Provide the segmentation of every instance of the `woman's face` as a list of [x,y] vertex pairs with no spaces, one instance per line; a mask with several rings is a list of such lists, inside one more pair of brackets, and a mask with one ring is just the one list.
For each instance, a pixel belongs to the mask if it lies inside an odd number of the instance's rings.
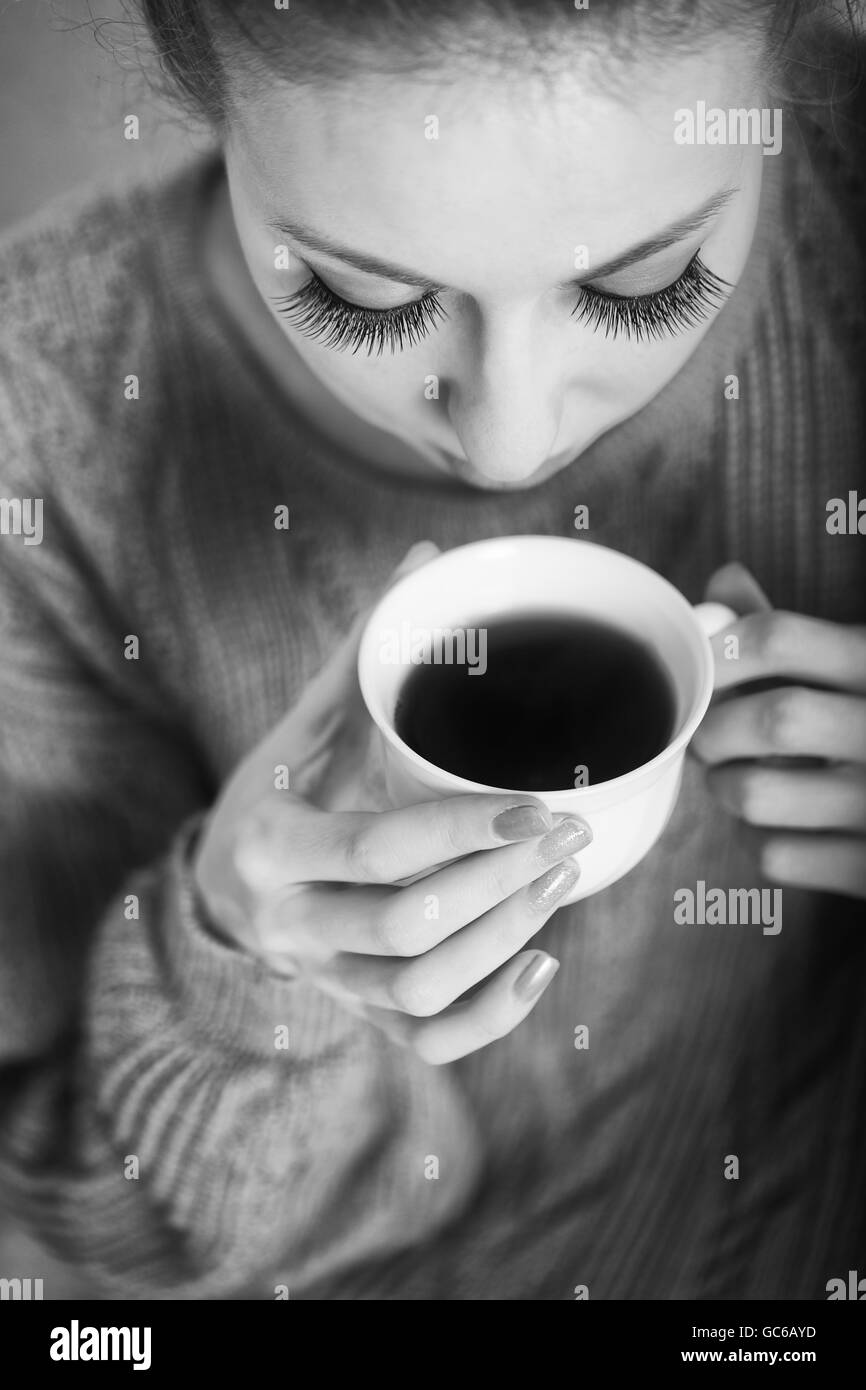
[[[680,144],[673,139],[678,108],[760,106],[766,102],[754,64],[755,41],[708,40],[706,52],[634,63],[609,91],[587,57],[562,76],[434,79],[370,76],[348,84],[290,89],[279,82],[240,99],[225,152],[231,200],[244,257],[263,301],[312,372],[351,412],[398,439],[434,467],[481,488],[529,488],[571,462],[609,429],[638,411],[676,375],[711,325],[721,303],[688,269],[697,253],[706,269],[734,285],[742,271],[754,233],[764,156],[760,145]],[[659,299],[646,299],[678,281],[686,271],[685,284]]]

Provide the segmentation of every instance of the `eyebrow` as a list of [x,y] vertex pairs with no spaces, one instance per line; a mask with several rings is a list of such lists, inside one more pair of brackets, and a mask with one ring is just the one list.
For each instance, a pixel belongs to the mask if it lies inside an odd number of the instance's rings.
[[[307,249],[342,261],[365,273],[420,288],[430,292],[441,291],[444,286],[406,268],[345,246],[303,225],[284,219],[268,220],[267,226],[279,235],[288,237]],[[594,267],[587,275],[570,279],[566,284],[578,284],[612,275],[675,245],[700,229],[729,202],[738,189],[729,188],[713,195],[699,208],[599,266]]]
[[615,274],[640,262],[659,252],[670,248],[698,231],[720,211],[739,189],[729,188],[714,194],[698,209],[625,251],[620,255],[592,269],[590,273],[577,280],[567,282],[579,284],[591,280],[600,279]]
[[443,290],[442,285],[405,268],[344,246],[302,225],[283,219],[269,220],[267,225],[279,235],[291,238],[309,250],[341,260],[361,271],[383,278],[397,281],[430,291]]

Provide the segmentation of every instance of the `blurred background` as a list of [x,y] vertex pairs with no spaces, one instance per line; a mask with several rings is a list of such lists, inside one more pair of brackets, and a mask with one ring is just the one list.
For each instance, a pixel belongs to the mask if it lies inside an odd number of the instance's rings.
[[[145,74],[155,77],[153,61],[146,47],[132,0],[0,0],[0,233],[42,208],[51,198],[78,189],[106,175],[134,173],[145,165],[165,168],[207,142],[207,136],[154,91]],[[89,1296],[79,1277],[41,1250],[31,1238],[0,1212],[0,1277],[43,1278],[46,1299]],[[140,140],[124,139],[124,118],[132,113],[140,119]]]
[[[204,136],[189,129],[189,119],[155,94],[142,69],[154,78],[154,68],[131,0],[0,0],[0,232],[38,209],[54,195],[78,188],[104,173],[120,173],[146,164],[167,165],[183,155],[194,144],[201,146]],[[139,116],[140,140],[124,139],[124,115]]]

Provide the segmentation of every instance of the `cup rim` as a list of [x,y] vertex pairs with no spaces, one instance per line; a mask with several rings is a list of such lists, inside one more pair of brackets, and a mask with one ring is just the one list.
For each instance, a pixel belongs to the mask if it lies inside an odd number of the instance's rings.
[[[627,792],[644,781],[651,780],[685,748],[703,718],[712,696],[713,686],[713,661],[710,641],[695,612],[695,608],[670,581],[646,564],[609,546],[581,539],[537,533],[520,533],[514,535],[486,538],[466,543],[442,552],[422,566],[403,576],[382,595],[370,614],[361,635],[357,664],[358,681],[367,712],[388,743],[415,767],[444,783],[452,794],[488,794],[525,795],[555,804],[559,798],[572,804],[577,797],[584,802],[621,791]],[[699,680],[699,693],[678,733],[658,754],[638,767],[609,780],[584,786],[537,791],[478,783],[440,767],[419,754],[399,736],[385,716],[368,672],[374,637],[374,625],[381,622],[379,614],[403,589],[433,568],[470,551],[497,549],[527,542],[543,542],[545,547],[586,546],[611,558],[614,563],[640,572],[665,591],[672,603],[688,616],[690,629],[696,637],[703,665]]]

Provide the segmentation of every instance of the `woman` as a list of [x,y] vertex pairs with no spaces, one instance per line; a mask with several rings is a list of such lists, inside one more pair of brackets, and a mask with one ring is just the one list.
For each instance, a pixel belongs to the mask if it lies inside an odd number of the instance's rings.
[[[292,4],[289,8],[148,1],[141,6],[164,68],[214,130],[214,150],[174,175],[83,200],[3,248],[3,494],[42,503],[43,537],[2,536],[3,679],[3,1187],[20,1214],[106,1297],[547,1298],[823,1298],[827,1280],[862,1262],[863,943],[854,916],[866,889],[866,662],[858,535],[828,531],[828,504],[862,487],[859,128],[849,32],[816,4]],[[552,819],[536,797],[466,797],[396,813],[377,803],[368,777],[373,744],[353,673],[360,624],[394,571],[466,540],[524,531],[574,535],[578,507],[589,537],[652,564],[695,601],[707,592],[738,611],[736,660],[716,642],[718,699],[699,732],[675,815],[653,853],[620,884],[559,913],[592,827]],[[673,895],[695,885],[783,888],[784,929],[676,922]],[[434,923],[421,910],[430,891],[446,906]]]

